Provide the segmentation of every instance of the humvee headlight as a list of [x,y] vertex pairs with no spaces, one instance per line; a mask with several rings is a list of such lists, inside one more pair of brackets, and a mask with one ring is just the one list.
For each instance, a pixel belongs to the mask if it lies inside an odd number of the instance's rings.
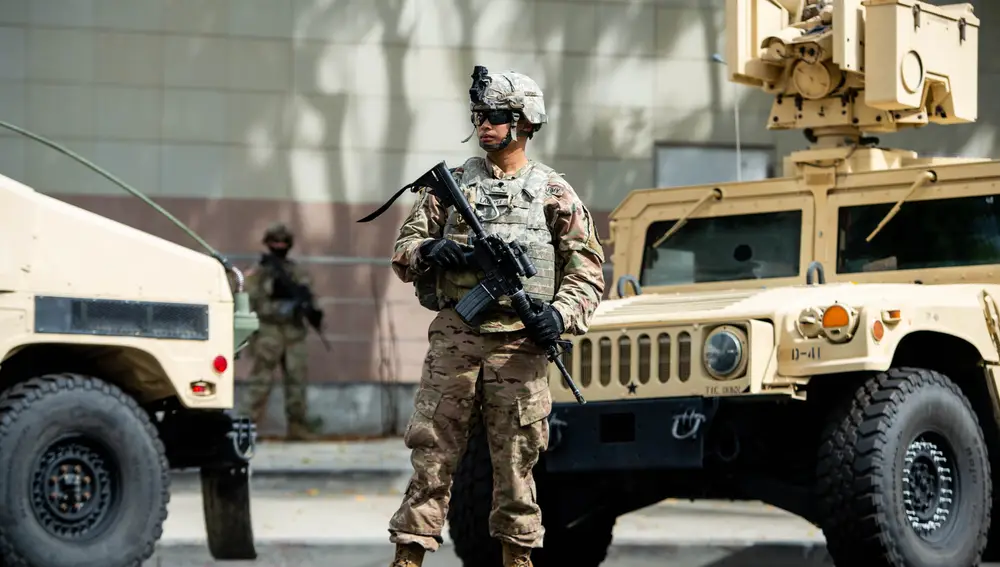
[[706,372],[715,379],[728,379],[737,377],[745,370],[747,363],[746,355],[747,349],[747,338],[744,330],[731,326],[720,326],[709,333],[703,346],[703,362]]

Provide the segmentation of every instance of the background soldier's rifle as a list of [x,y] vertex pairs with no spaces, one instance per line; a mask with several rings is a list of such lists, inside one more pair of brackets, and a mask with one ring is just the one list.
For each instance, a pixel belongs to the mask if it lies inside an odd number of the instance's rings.
[[316,332],[327,351],[331,348],[323,334],[321,326],[322,312],[315,307],[313,295],[309,287],[294,281],[284,268],[284,264],[278,259],[270,255],[265,255],[263,259],[262,264],[270,268],[276,279],[276,283],[291,294],[293,302],[295,306],[293,315],[297,321],[304,317],[310,325]]

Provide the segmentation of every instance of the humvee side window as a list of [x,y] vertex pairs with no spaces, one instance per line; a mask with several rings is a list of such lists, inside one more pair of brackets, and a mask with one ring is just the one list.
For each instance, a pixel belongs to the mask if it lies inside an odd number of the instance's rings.
[[895,203],[883,203],[844,207],[839,209],[837,273],[852,273],[1000,264],[1000,199],[992,194],[971,197],[914,201],[906,201],[898,212],[875,236],[870,243],[865,241],[868,236]]
[[802,220],[802,210],[785,211],[691,219],[674,234],[655,249],[651,246],[672,227],[676,220],[657,221],[649,226],[646,237],[640,281],[643,286],[671,285],[755,279],[794,277],[800,274],[800,255]]

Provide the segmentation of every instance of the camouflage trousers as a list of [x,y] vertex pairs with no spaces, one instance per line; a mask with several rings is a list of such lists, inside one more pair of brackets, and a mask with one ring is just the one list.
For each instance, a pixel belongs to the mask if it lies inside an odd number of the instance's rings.
[[435,552],[442,541],[441,533],[447,514],[453,475],[464,452],[474,416],[481,413],[487,434],[494,479],[492,510],[489,519],[490,533],[493,538],[527,547],[541,547],[544,533],[532,470],[548,443],[548,417],[552,404],[546,376],[548,362],[543,351],[522,333],[477,333],[464,324],[453,309],[444,309],[432,322],[428,331],[429,345],[415,402],[415,410],[404,435],[404,443],[410,450],[414,470],[401,505],[389,522],[390,543],[415,543]]
[[251,409],[254,421],[259,423],[263,416],[275,379],[275,370],[282,369],[286,418],[290,427],[304,427],[306,423],[306,387],[307,359],[306,330],[302,327],[291,325],[281,325],[262,321],[258,332],[252,337],[248,348],[254,362],[249,376],[249,393]]

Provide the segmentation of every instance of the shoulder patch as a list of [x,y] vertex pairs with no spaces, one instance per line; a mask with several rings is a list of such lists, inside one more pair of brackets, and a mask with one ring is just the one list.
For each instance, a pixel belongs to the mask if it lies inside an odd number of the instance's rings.
[[550,195],[559,196],[566,192],[571,187],[561,174],[553,171],[549,176],[546,184],[547,190]]

